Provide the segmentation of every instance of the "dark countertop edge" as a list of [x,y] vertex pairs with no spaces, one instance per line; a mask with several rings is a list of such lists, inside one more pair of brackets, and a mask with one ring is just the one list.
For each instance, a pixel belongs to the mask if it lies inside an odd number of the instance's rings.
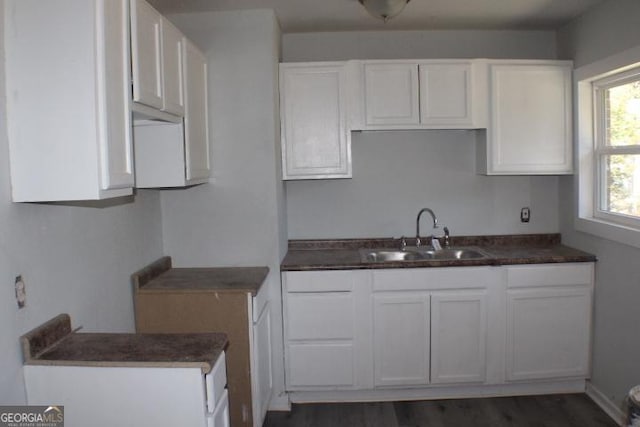
[[[557,245],[561,244],[561,233],[543,233],[541,234],[519,234],[497,235],[455,236],[451,236],[450,240],[451,246],[496,246],[500,247],[511,246],[538,246]],[[314,239],[292,239],[288,241],[288,250],[292,251],[309,250],[354,249],[366,248],[369,249],[378,248],[399,247],[400,239],[389,237],[378,237],[374,238]],[[415,246],[415,238],[407,237],[406,239],[408,246]],[[438,240],[443,244],[443,238],[439,236]]]
[[525,265],[538,264],[577,263],[588,262],[597,262],[595,256],[587,257],[564,257],[561,261],[557,257],[551,258],[521,259],[503,259],[463,260],[444,261],[390,262],[368,263],[346,264],[322,265],[301,265],[281,266],[281,272],[292,271],[309,271],[332,270],[363,270],[386,269],[421,268],[473,267],[484,266]]
[[[94,361],[70,360],[58,360],[32,359],[24,363],[24,365],[43,366],[66,366],[89,367],[120,367],[143,368],[200,368],[203,374],[209,374],[214,366],[208,362],[194,362],[148,361]],[[220,357],[221,352],[217,355],[216,360]]]

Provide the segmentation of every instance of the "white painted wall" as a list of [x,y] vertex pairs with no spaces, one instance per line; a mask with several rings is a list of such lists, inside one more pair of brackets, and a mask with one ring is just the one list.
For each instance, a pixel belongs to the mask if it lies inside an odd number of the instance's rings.
[[[640,250],[629,246],[576,231],[573,225],[574,213],[574,196],[573,177],[565,177],[560,180],[560,223],[564,242],[597,255],[595,299],[593,365],[592,384],[616,405],[622,408],[625,396],[631,387],[640,383],[640,340],[638,336],[638,303],[640,299]],[[633,0],[608,0],[558,31],[558,47],[561,58],[574,58],[576,67],[581,67],[636,46],[640,46],[640,27],[638,19],[640,15],[640,2]]]
[[[290,238],[320,238],[414,236],[416,215],[422,207],[431,207],[442,225],[447,225],[453,235],[558,232],[557,177],[516,177],[484,176],[475,174],[475,139],[473,131],[413,131],[352,133],[353,180],[293,181],[286,183]],[[520,209],[526,206],[531,208],[531,223],[520,223]],[[429,218],[424,216],[421,225],[421,234],[428,235],[432,232]]]
[[[397,131],[352,133],[353,179],[329,181],[287,181],[287,207],[289,238],[330,238],[415,235],[415,217],[421,207],[430,207],[436,212],[442,224],[448,225],[453,235],[558,232],[557,177],[489,177],[476,175],[474,131]],[[473,57],[554,59],[556,50],[554,31],[416,31],[412,32],[370,32],[287,34],[283,35],[283,57],[286,62],[326,60],[404,58],[466,58]],[[525,225],[519,221],[520,208],[531,207],[531,222]],[[427,230],[426,220],[422,229]]]
[[476,58],[480,57],[495,58],[554,59],[556,54],[555,31],[500,31],[478,30],[432,30],[430,31],[366,31],[314,33],[292,33],[283,35],[283,62],[347,60],[352,59],[403,59],[446,58]]
[[[26,403],[19,336],[61,312],[70,313],[74,327],[83,325],[86,331],[121,332],[133,332],[134,326],[130,274],[162,255],[161,224],[159,195],[152,191],[140,191],[134,199],[119,200],[116,204],[107,203],[104,207],[70,206],[47,204],[15,204],[11,202],[6,117],[3,34],[0,30],[0,350],[0,405]],[[14,278],[21,273],[26,283],[27,307],[18,311],[14,294]],[[0,23],[4,17],[4,2],[0,0]]]
[[[271,271],[267,279],[272,305],[272,325],[282,325],[279,264],[287,249],[284,198],[284,187],[280,180],[277,69],[280,47],[280,31],[274,13],[269,10],[243,11],[171,15],[170,19],[206,53],[209,67],[209,119],[211,134],[211,158],[213,173],[211,183],[186,190],[163,192],[161,196],[165,253],[172,256],[176,267],[267,265]],[[273,332],[274,385],[276,398],[272,402],[273,409],[287,401],[277,398],[284,389],[282,328],[275,326]]]

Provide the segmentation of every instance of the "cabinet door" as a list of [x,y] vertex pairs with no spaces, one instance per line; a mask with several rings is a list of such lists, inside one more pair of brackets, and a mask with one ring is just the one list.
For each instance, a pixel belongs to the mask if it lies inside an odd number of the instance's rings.
[[180,116],[184,116],[183,76],[183,36],[181,32],[165,18],[163,16],[162,21],[162,78],[163,88],[162,92],[163,98],[163,111]]
[[207,69],[206,58],[188,39],[183,38],[184,52],[185,101],[185,143],[186,177],[187,184],[192,184],[205,182],[209,178],[210,172],[208,129]]
[[132,134],[131,123],[129,81],[130,60],[129,37],[129,9],[125,0],[98,2],[104,8],[98,19],[103,21],[98,24],[97,46],[99,50],[98,55],[102,63],[98,71],[98,121],[100,130],[101,186],[102,190],[132,188],[134,183]]
[[254,341],[254,352],[253,356],[254,364],[254,372],[251,373],[255,381],[255,386],[253,392],[253,416],[254,426],[262,426],[271,398],[273,387],[272,369],[271,348],[271,312],[269,302],[267,304],[258,318],[253,327]]
[[509,289],[507,296],[506,374],[508,380],[522,380],[578,376],[583,377],[588,374],[590,337],[591,290],[589,286]]
[[472,108],[471,63],[438,63],[421,63],[419,67],[420,77],[420,109],[421,125],[439,126],[468,128],[473,126]]
[[283,180],[303,179],[351,178],[351,158],[350,133],[347,128],[346,95],[346,71],[343,63],[324,63],[320,65],[312,64],[280,65],[280,80],[283,171]]
[[567,64],[506,64],[492,64],[490,68],[490,120],[487,137],[488,174],[572,174],[571,125],[571,67]]
[[131,7],[131,33],[133,84],[133,100],[140,103],[159,109],[163,108],[162,89],[162,77],[161,24],[162,16],[144,0],[132,0]]
[[373,295],[373,306],[374,364],[374,383],[375,387],[386,386],[424,385],[429,383],[429,366],[430,316],[429,295],[425,293],[386,293]]
[[486,293],[482,291],[455,291],[453,292],[436,292],[431,295],[431,382],[435,384],[444,383],[473,382],[484,382],[486,375],[486,356],[487,322]]
[[364,64],[365,116],[365,125],[418,125],[420,120],[419,105],[419,91],[418,68],[417,64],[395,63],[370,63]]

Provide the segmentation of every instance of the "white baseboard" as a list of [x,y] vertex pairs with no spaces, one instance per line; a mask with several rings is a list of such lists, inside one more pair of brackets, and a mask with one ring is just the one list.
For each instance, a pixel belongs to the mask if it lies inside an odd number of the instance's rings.
[[291,404],[288,393],[284,392],[279,395],[275,395],[271,398],[268,409],[270,411],[291,411]]
[[365,390],[304,391],[289,391],[289,399],[294,403],[346,402],[400,401],[412,400],[448,399],[532,395],[567,393],[585,393],[585,379],[578,380],[550,381],[542,381],[526,383],[483,385],[475,385],[435,386],[424,388],[387,389]]
[[620,407],[610,400],[607,396],[594,386],[591,382],[587,382],[586,389],[586,394],[608,415],[620,426],[624,426],[626,422],[626,416],[623,410],[619,408]]

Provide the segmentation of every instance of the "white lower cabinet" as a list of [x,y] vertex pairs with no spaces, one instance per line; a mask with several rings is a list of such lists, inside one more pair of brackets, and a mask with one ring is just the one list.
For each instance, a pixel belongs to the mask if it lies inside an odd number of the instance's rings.
[[228,394],[224,352],[209,373],[203,375],[201,366],[181,367],[179,363],[172,367],[139,362],[137,366],[116,366],[24,365],[24,375],[27,394],[27,404],[32,405],[65,405],[65,424],[72,427],[81,426],[104,427],[116,426],[195,427],[229,427]]
[[581,376],[588,377],[590,351],[593,269],[591,264],[546,267],[532,266],[508,268],[507,316],[506,363],[506,376],[509,381]]
[[594,263],[576,263],[494,267],[467,267],[338,271],[282,272],[283,280],[286,388],[298,402],[343,398],[347,400],[463,396],[495,394],[580,391],[589,375],[590,337]]
[[371,365],[366,359],[370,354],[367,333],[367,301],[366,292],[368,272],[363,271],[330,271],[326,272],[289,272],[283,274],[284,299],[285,333],[286,385],[288,390],[323,389],[351,389],[368,387],[371,379],[366,377]]

